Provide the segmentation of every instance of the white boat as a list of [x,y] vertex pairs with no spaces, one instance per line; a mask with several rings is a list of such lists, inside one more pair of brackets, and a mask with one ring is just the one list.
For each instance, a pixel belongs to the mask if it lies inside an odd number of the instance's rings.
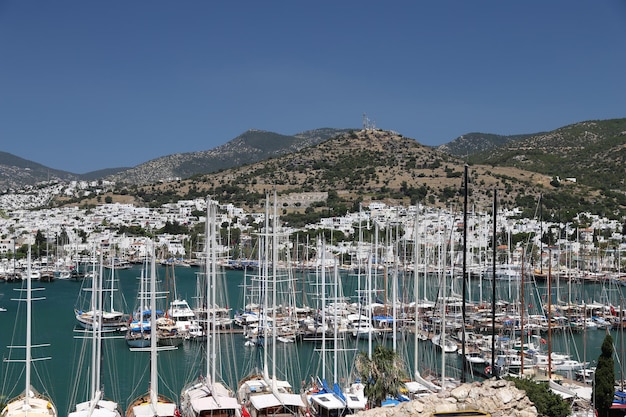
[[431,342],[437,347],[441,349],[446,353],[454,353],[458,350],[458,346],[456,342],[450,338],[442,338],[442,334],[437,334],[432,337]]
[[[150,331],[150,345],[149,349],[150,355],[150,381],[149,388],[147,393],[134,399],[127,408],[125,415],[127,417],[179,417],[179,412],[176,403],[158,392],[159,382],[157,358],[157,335],[155,331]],[[156,286],[156,265],[154,249],[154,243],[150,242],[151,251],[150,272],[150,311],[156,312],[156,299],[157,295]],[[151,329],[156,328],[156,314],[150,314]],[[138,348],[137,351],[145,351],[146,349]],[[163,347],[158,350],[164,350]]]
[[350,314],[347,316],[348,322],[349,320],[348,328],[351,333],[353,337],[355,337],[363,339],[368,337],[371,335],[377,335],[381,332],[372,326],[371,321],[367,316],[360,314]]
[[191,308],[186,300],[176,299],[171,302],[168,311],[168,317],[172,319],[175,323],[178,330],[181,334],[185,334],[189,335],[190,329],[194,323],[196,317],[194,312]]
[[[100,263],[100,268],[99,273],[93,273],[91,295],[92,293],[91,310],[94,313],[95,321],[91,321],[91,337],[84,339],[91,342],[91,360],[90,364],[91,374],[89,392],[89,399],[75,404],[75,410],[69,413],[68,417],[121,417],[121,410],[117,402],[112,401],[105,399],[101,385],[102,347],[102,332],[105,331],[103,315],[101,314],[102,310],[103,272],[102,263]],[[76,389],[85,381],[75,381]]]
[[163,324],[159,328],[167,331],[159,331],[160,344],[172,344],[173,340],[181,339],[190,337],[190,329],[196,320],[196,314],[191,308],[186,300],[179,298],[177,289],[177,285],[175,271],[175,262],[166,266],[166,287],[169,292],[173,294],[174,300],[170,302],[167,311],[166,319],[171,323],[167,323],[167,328],[163,327],[165,324],[163,319],[159,322]]
[[[26,298],[17,300],[26,302],[26,341],[25,346],[9,346],[10,349],[15,348],[21,348],[25,349],[25,359],[14,360],[6,359],[5,362],[21,362],[25,364],[25,387],[23,393],[8,401],[0,414],[1,417],[57,417],[58,413],[56,407],[50,398],[43,394],[38,393],[31,385],[31,369],[33,361],[50,358],[32,358],[32,348],[47,346],[49,345],[33,345],[31,338],[32,314],[32,301],[43,299],[41,298],[33,299],[32,294],[32,279],[27,279]],[[31,259],[31,249],[29,245],[27,263],[28,261],[27,276],[32,276],[30,271]]]
[[[206,337],[205,374],[200,376],[197,380],[185,386],[182,391],[180,409],[182,417],[226,416],[237,417],[241,416],[241,406],[226,385],[218,381],[217,364],[219,350],[217,344],[217,334],[216,315],[207,318],[205,328],[211,330],[211,337]],[[216,218],[216,204],[212,201],[207,201],[206,243],[205,247],[206,253],[205,273],[206,281],[206,297],[207,305],[212,305],[217,297],[217,281],[220,270],[217,257],[217,241],[216,237],[219,233]]]

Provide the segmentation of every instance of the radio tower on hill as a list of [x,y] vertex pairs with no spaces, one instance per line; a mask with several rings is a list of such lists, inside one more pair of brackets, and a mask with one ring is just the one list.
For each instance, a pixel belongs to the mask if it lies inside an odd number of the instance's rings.
[[362,120],[363,126],[363,130],[371,130],[375,129],[375,123],[369,119],[365,113],[363,113],[363,122]]

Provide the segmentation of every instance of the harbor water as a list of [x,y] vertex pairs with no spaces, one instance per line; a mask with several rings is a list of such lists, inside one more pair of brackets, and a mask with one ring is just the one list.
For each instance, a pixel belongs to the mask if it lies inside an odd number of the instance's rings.
[[[50,356],[51,360],[35,362],[32,383],[36,389],[49,392],[61,415],[66,415],[74,403],[87,399],[86,389],[89,385],[88,360],[89,353],[83,333],[77,331],[74,310],[80,297],[84,281],[58,280],[51,282],[35,282],[34,286],[46,290],[34,292],[33,296],[46,298],[33,303],[32,344],[51,344],[33,350],[33,358]],[[128,402],[148,389],[149,371],[149,353],[130,351],[122,335],[109,335],[103,342],[103,368],[102,383],[106,397],[116,400],[124,410]],[[0,354],[3,359],[0,377],[3,401],[23,391],[23,364],[9,363],[6,359],[23,356],[23,351],[7,348],[11,345],[24,345],[25,336],[24,304],[12,300],[20,297],[21,283],[1,283],[0,288],[0,306],[7,309],[0,314]],[[189,340],[183,343],[178,349],[159,353],[159,391],[177,401],[183,385],[204,374],[202,342]],[[309,341],[298,341],[294,343],[276,343],[276,362],[269,365],[282,378],[288,379],[297,393],[313,375],[319,375],[319,345]],[[260,366],[263,350],[246,346],[243,334],[239,332],[220,335],[222,377],[231,388],[236,389],[238,381]],[[617,306],[623,298],[623,288],[598,283],[574,284],[563,282],[552,286],[553,301],[570,299],[574,302],[609,302]],[[604,329],[581,333],[555,332],[552,341],[552,351],[570,353],[576,359],[593,362],[597,359],[605,333]],[[135,308],[141,267],[135,266],[130,269],[116,271],[119,286],[129,310]],[[177,267],[175,271],[177,296],[195,304],[197,268]],[[235,311],[243,306],[244,271],[230,270],[226,275],[228,307]],[[420,341],[418,368],[422,373],[439,372],[441,354],[433,349],[429,341]],[[472,278],[469,283],[471,302],[489,302],[491,298],[491,282]],[[532,309],[545,302],[547,295],[545,283],[525,288],[525,305]],[[398,348],[407,362],[407,368],[412,370],[414,338],[411,332],[399,332]],[[353,275],[344,275],[342,287],[344,296],[351,302],[359,301],[360,278]],[[519,282],[497,281],[497,299],[519,300]],[[411,301],[413,296],[412,274],[398,275],[397,299]],[[422,298],[437,299],[442,277],[428,277],[419,290]],[[367,351],[369,345],[366,340],[350,340],[345,367],[351,368],[358,351]],[[613,330],[616,352],[616,375],[622,379],[620,359],[624,350],[622,334]],[[453,376],[460,364],[459,354],[447,354],[446,361],[451,370],[445,373]],[[378,291],[375,298],[391,299],[391,295]],[[373,343],[393,344],[389,335],[384,342],[377,338]],[[166,277],[165,268],[159,267],[159,277]],[[460,293],[461,287],[457,284],[455,291]]]

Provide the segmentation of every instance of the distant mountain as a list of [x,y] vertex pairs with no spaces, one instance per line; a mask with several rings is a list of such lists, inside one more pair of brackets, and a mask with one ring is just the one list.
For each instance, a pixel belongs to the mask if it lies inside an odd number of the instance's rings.
[[[611,216],[626,215],[626,118],[580,122],[544,133],[509,136],[475,133],[464,135],[439,148],[427,147],[393,132],[371,129],[318,129],[289,136],[251,129],[227,143],[211,150],[165,156],[108,177],[117,181],[120,195],[131,195],[146,204],[157,205],[177,199],[212,195],[221,201],[257,208],[267,191],[276,188],[279,194],[317,193],[313,200],[301,200],[299,206],[283,205],[284,210],[308,207],[314,201],[316,209],[343,211],[346,206],[315,200],[325,193],[331,201],[352,204],[369,199],[403,203],[419,201],[448,208],[458,197],[464,163],[468,163],[471,171],[473,203],[484,206],[489,204],[494,189],[502,189],[501,206],[530,208],[542,193],[546,213],[564,215],[584,211]],[[80,179],[78,175],[56,170],[0,152],[0,185],[5,188],[38,181]],[[181,180],[168,182],[173,177]]]
[[617,193],[616,198],[622,198],[626,204],[626,118],[619,119],[586,121],[570,125],[548,132],[532,135],[522,140],[513,141],[488,151],[474,154],[469,157],[469,162],[496,166],[510,166],[562,179],[569,178],[574,179],[579,183],[601,190],[605,193]]
[[140,184],[151,183],[179,178],[183,179],[199,174],[203,174],[257,162],[269,158],[294,152],[319,143],[332,137],[353,130],[348,129],[320,128],[296,134],[291,136],[260,130],[249,130],[225,144],[209,150],[194,152],[173,154],[152,160],[125,171],[119,172],[109,177],[113,181],[131,184]]
[[46,181],[66,181],[78,179],[78,175],[64,171],[52,169],[38,163],[24,159],[9,153],[4,152],[0,152],[0,191],[12,188],[20,188],[26,185]]
[[[189,199],[210,195],[222,202],[258,210],[264,205],[265,193],[275,189],[279,197],[279,206],[284,215],[292,211],[305,216],[313,211],[341,213],[358,208],[360,202],[380,201],[392,204],[406,204],[420,201],[427,205],[445,208],[458,207],[461,198],[463,170],[467,161],[419,143],[394,132],[369,129],[342,134],[302,150],[253,163],[180,181],[153,186],[137,186],[123,191],[139,197],[148,205],[161,204],[179,199]],[[535,145],[539,147],[537,156],[552,155],[551,150],[562,152],[559,143],[571,134],[597,138],[602,130],[610,139],[587,143],[585,147],[589,159],[600,158],[597,166],[610,166],[615,174],[605,174],[607,183],[624,182],[624,139],[620,137],[621,121],[584,123],[577,127],[568,127],[541,135],[545,142],[534,136],[492,149],[484,155],[499,155],[501,150],[516,147],[509,155],[521,156],[521,164],[501,164],[499,158],[470,161],[471,206],[486,209],[491,206],[494,189],[499,189],[499,206],[504,207],[522,207],[528,217],[535,216],[540,194],[546,210],[545,215],[568,219],[580,212],[602,213],[608,217],[626,215],[626,192],[609,192],[581,181],[555,181],[553,175],[534,171],[541,158],[534,158]],[[577,175],[585,176],[587,165],[574,162],[569,165],[577,165]]]
[[250,163],[288,153],[319,143],[329,138],[354,129],[321,128],[300,133],[291,136],[258,130],[250,130],[225,144],[210,150],[196,152],[173,154],[155,159],[131,168],[111,168],[80,174],[76,174],[50,168],[5,152],[0,152],[0,191],[11,188],[18,189],[24,186],[47,181],[95,180],[104,179],[132,184],[151,183],[176,178],[187,178],[194,175],[212,172]]
[[120,167],[118,168],[110,168],[93,171],[82,174],[80,174],[80,179],[84,180],[89,181],[97,180],[112,176],[121,172],[126,171],[133,168],[129,167]]
[[469,133],[461,136],[450,142],[437,147],[438,150],[459,157],[464,157],[503,146],[513,142],[524,140],[533,135],[529,134],[513,135],[506,136],[502,135],[483,133]]
[[[368,129],[343,134],[302,150],[254,163],[214,173],[196,176],[187,180],[155,185],[133,187],[130,193],[143,199],[145,205],[156,205],[181,199],[190,199],[208,195],[224,203],[230,203],[253,210],[261,210],[267,192],[276,189],[282,213],[299,212],[302,216],[315,215],[310,211],[342,214],[350,210],[357,210],[360,202],[382,201],[391,204],[414,204],[419,201],[427,205],[448,208],[458,205],[461,194],[464,161],[393,132]],[[500,204],[515,208],[520,202],[526,206],[536,204],[539,195],[549,187],[550,177],[516,168],[472,165],[470,169],[472,178],[471,204],[485,208],[492,204],[492,193],[495,188],[506,188]],[[575,198],[586,192],[574,184],[566,191]],[[522,200],[532,195],[536,197],[535,201]]]

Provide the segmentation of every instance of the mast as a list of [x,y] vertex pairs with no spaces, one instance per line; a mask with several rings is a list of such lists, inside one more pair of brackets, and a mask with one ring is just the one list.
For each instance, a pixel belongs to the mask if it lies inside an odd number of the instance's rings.
[[276,374],[276,337],[277,329],[276,320],[277,292],[276,285],[277,287],[278,261],[278,233],[277,226],[278,228],[277,209],[277,193],[275,188],[273,194],[273,207],[272,230],[272,391],[276,392],[277,388],[276,383],[277,379]]
[[[269,303],[268,295],[269,279],[269,261],[268,257],[269,249],[269,194],[266,194],[265,213],[265,222],[264,243],[263,263],[262,264],[263,269],[262,274],[263,300],[263,342],[267,347],[267,343],[269,334],[267,315],[267,311]],[[266,381],[269,380],[268,349],[264,348],[263,351],[263,374]]]
[[495,330],[496,308],[496,261],[497,249],[496,251],[497,238],[496,234],[497,230],[496,220],[497,216],[497,188],[494,189],[493,208],[493,214],[492,212],[493,220],[492,245],[492,291],[491,314],[492,327],[491,359],[491,366],[492,372],[495,372],[495,359],[496,361],[495,345],[496,335]]
[[[393,348],[393,352],[397,352],[397,328],[398,306],[397,302],[398,298],[398,279],[399,275],[398,270],[398,262],[394,261],[394,265],[392,279],[392,314],[393,318],[392,325],[392,333],[393,335],[392,340]],[[395,244],[397,250],[398,246],[398,242],[396,238]]]
[[333,371],[334,369],[333,378],[333,384],[339,383],[338,372],[338,315],[337,317],[338,311],[337,305],[339,298],[339,282],[340,284],[338,265],[335,258],[334,263],[334,302],[335,304],[333,320],[333,346],[334,350],[333,355]]
[[[372,302],[373,304],[372,296],[374,290],[372,284],[372,269],[370,266],[369,270],[370,270],[368,282],[368,294],[367,317],[369,326],[373,325],[372,324]],[[376,285],[376,280],[379,261],[378,245],[379,241],[379,226],[377,221],[375,221],[374,224],[375,229],[374,256],[376,260],[376,264],[373,270],[374,272],[374,285]],[[372,331],[371,327],[368,327],[368,358],[372,359],[373,346],[372,345]]]
[[[321,263],[320,267],[321,277],[321,295],[322,333],[322,380],[326,380],[326,333],[325,329],[326,321],[326,282],[325,253],[326,249],[325,244],[325,240],[321,238],[321,247],[320,245],[321,253]],[[336,329],[337,325],[335,320],[334,326]],[[335,304],[335,311],[337,307]]]
[[441,387],[445,388],[446,364],[445,344],[446,342],[446,302],[447,290],[446,292],[447,283],[446,274],[444,266],[445,258],[446,254],[445,253],[446,246],[441,240],[443,239],[440,234],[440,255],[438,260],[439,270],[439,276],[440,290],[442,297],[442,316],[440,334],[440,347],[442,352],[441,355]]
[[25,359],[26,363],[25,372],[25,392],[24,409],[29,410],[30,408],[30,404],[31,368],[32,354],[31,350],[32,346],[31,332],[32,306],[32,294],[31,259],[31,246],[29,242],[27,260],[27,296],[26,301],[27,305],[26,328],[26,352]]
[[548,274],[547,278],[548,280],[548,311],[547,315],[548,321],[548,379],[551,379],[551,374],[552,360],[551,356],[552,352],[551,342],[552,330],[551,322],[552,314],[552,304],[551,300],[552,296],[551,289],[551,250],[548,251],[549,256],[548,263]]
[[414,222],[414,281],[413,286],[415,307],[414,328],[414,356],[413,360],[414,366],[414,376],[416,380],[419,375],[418,364],[418,351],[419,339],[418,334],[419,330],[418,311],[419,290],[418,279],[419,253],[420,253],[418,245],[418,210],[419,204],[416,204],[416,212]]
[[524,252],[522,252],[522,276],[520,277],[521,281],[521,293],[520,298],[521,302],[520,309],[520,340],[522,344],[522,353],[520,356],[520,363],[521,365],[520,370],[520,374],[524,377]]
[[[467,209],[468,201],[468,167],[467,163],[464,167],[464,197],[463,220],[463,245],[462,268],[462,339],[461,343],[462,347],[462,361],[466,360],[465,356],[466,350],[465,344],[466,340],[465,326],[466,322],[466,308],[467,278],[466,274],[467,242],[467,215],[468,207]],[[462,371],[461,382],[466,383],[466,377],[465,366],[462,366]]]
[[150,282],[150,376],[151,374],[149,391],[150,395],[150,400],[153,411],[157,416],[158,390],[157,345],[157,341],[156,306],[156,267],[154,242],[150,241],[151,247]]
[[[206,254],[206,272],[207,318],[211,308],[213,308],[213,312],[211,316],[209,326],[207,326],[207,338],[210,338],[210,345],[211,349],[207,349],[206,367],[207,365],[206,375],[211,377],[210,382],[213,383],[216,381],[216,350],[217,346],[216,327],[216,310],[215,312],[217,265],[216,244],[216,214],[215,205],[212,200],[207,200],[207,217],[206,236],[207,242],[205,246]],[[209,334],[209,327],[211,331]]]
[[94,402],[93,407],[97,404],[97,396],[100,389],[101,356],[102,352],[101,339],[103,311],[102,294],[103,285],[102,280],[104,272],[103,267],[103,254],[100,250],[100,260],[98,273],[96,273],[95,259],[93,264],[92,293],[93,318],[92,329],[92,367],[94,371],[92,374],[92,401]]

